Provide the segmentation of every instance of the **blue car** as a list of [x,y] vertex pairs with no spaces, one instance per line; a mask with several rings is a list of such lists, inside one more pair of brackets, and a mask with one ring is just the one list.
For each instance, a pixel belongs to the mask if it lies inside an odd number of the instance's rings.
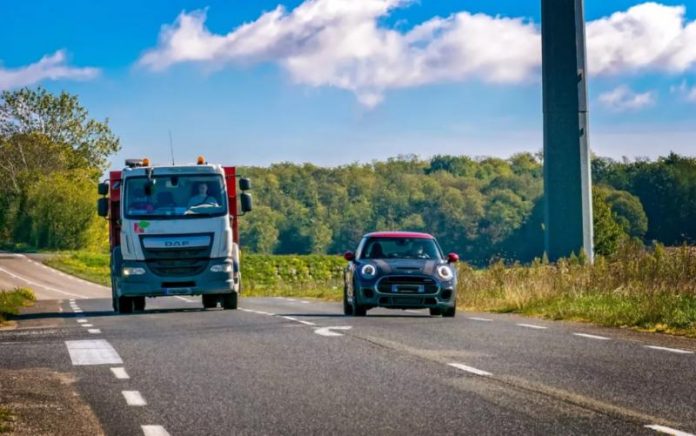
[[411,232],[378,232],[367,234],[362,238],[355,252],[348,251],[343,255],[349,263],[344,272],[344,294],[343,303],[345,315],[365,316],[368,309],[382,307],[396,309],[415,309],[428,308],[432,316],[454,317],[456,312],[456,293],[457,271],[454,265],[459,259],[457,255],[451,252],[446,258],[433,235]]

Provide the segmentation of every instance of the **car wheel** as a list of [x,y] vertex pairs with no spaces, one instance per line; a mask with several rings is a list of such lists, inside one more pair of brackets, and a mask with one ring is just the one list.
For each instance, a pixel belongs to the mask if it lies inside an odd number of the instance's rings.
[[238,307],[238,294],[235,292],[227,294],[223,294],[221,303],[223,309],[228,310],[236,310]]
[[144,296],[140,296],[142,297],[134,297],[133,300],[133,305],[134,311],[139,312],[141,312],[145,310],[146,305],[146,301]]
[[453,307],[445,309],[442,314],[444,316],[442,317],[451,318],[455,317],[456,311],[456,306],[453,306]]
[[359,304],[356,293],[354,290],[352,310],[353,309],[352,315],[358,317],[362,317],[366,316],[367,310],[368,309],[364,306]]
[[438,308],[429,308],[430,317],[431,316],[437,316],[442,315],[442,310]]
[[217,308],[218,296],[213,294],[203,294],[202,297],[202,301],[204,309]]

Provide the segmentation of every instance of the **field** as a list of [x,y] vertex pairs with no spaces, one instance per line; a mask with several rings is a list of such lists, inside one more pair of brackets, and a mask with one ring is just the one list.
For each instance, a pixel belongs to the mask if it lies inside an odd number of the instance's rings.
[[[666,248],[658,245],[650,250],[629,242],[611,257],[600,257],[591,265],[578,258],[572,258],[553,264],[538,260],[529,265],[494,263],[484,269],[475,269],[464,263],[459,264],[458,305],[461,309],[497,312],[511,312],[547,318],[585,321],[607,326],[635,328],[696,337],[696,251],[691,247]],[[280,256],[245,254],[242,260],[243,296],[280,296],[314,298],[338,301],[342,296],[342,272],[346,262],[338,256],[311,255],[307,256]],[[46,263],[59,269],[102,284],[108,283],[108,255],[82,252],[64,252],[50,259]]]

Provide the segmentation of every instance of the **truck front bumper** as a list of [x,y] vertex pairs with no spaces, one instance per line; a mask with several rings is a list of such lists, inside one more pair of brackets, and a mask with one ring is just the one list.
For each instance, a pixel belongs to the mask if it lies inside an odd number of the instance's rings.
[[[211,259],[202,271],[197,274],[184,276],[180,275],[159,275],[154,273],[146,261],[123,261],[122,268],[115,280],[115,286],[118,296],[144,296],[151,297],[164,296],[187,295],[219,294],[237,292],[239,288],[239,275],[238,266],[234,264],[231,259]],[[211,270],[215,265],[218,271]]]

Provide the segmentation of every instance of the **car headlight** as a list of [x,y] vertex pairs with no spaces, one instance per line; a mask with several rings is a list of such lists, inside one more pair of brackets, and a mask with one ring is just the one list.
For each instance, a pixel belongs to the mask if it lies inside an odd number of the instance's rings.
[[122,276],[140,275],[144,275],[146,272],[144,268],[140,267],[123,267],[122,270]]
[[454,275],[451,268],[447,265],[440,265],[437,269],[438,276],[444,280],[448,281],[452,279]]
[[374,278],[377,272],[376,267],[370,264],[367,264],[362,267],[360,271],[362,276],[367,279],[369,279]]
[[210,269],[211,272],[220,273],[228,273],[233,271],[233,265],[228,263],[224,264],[213,265]]

